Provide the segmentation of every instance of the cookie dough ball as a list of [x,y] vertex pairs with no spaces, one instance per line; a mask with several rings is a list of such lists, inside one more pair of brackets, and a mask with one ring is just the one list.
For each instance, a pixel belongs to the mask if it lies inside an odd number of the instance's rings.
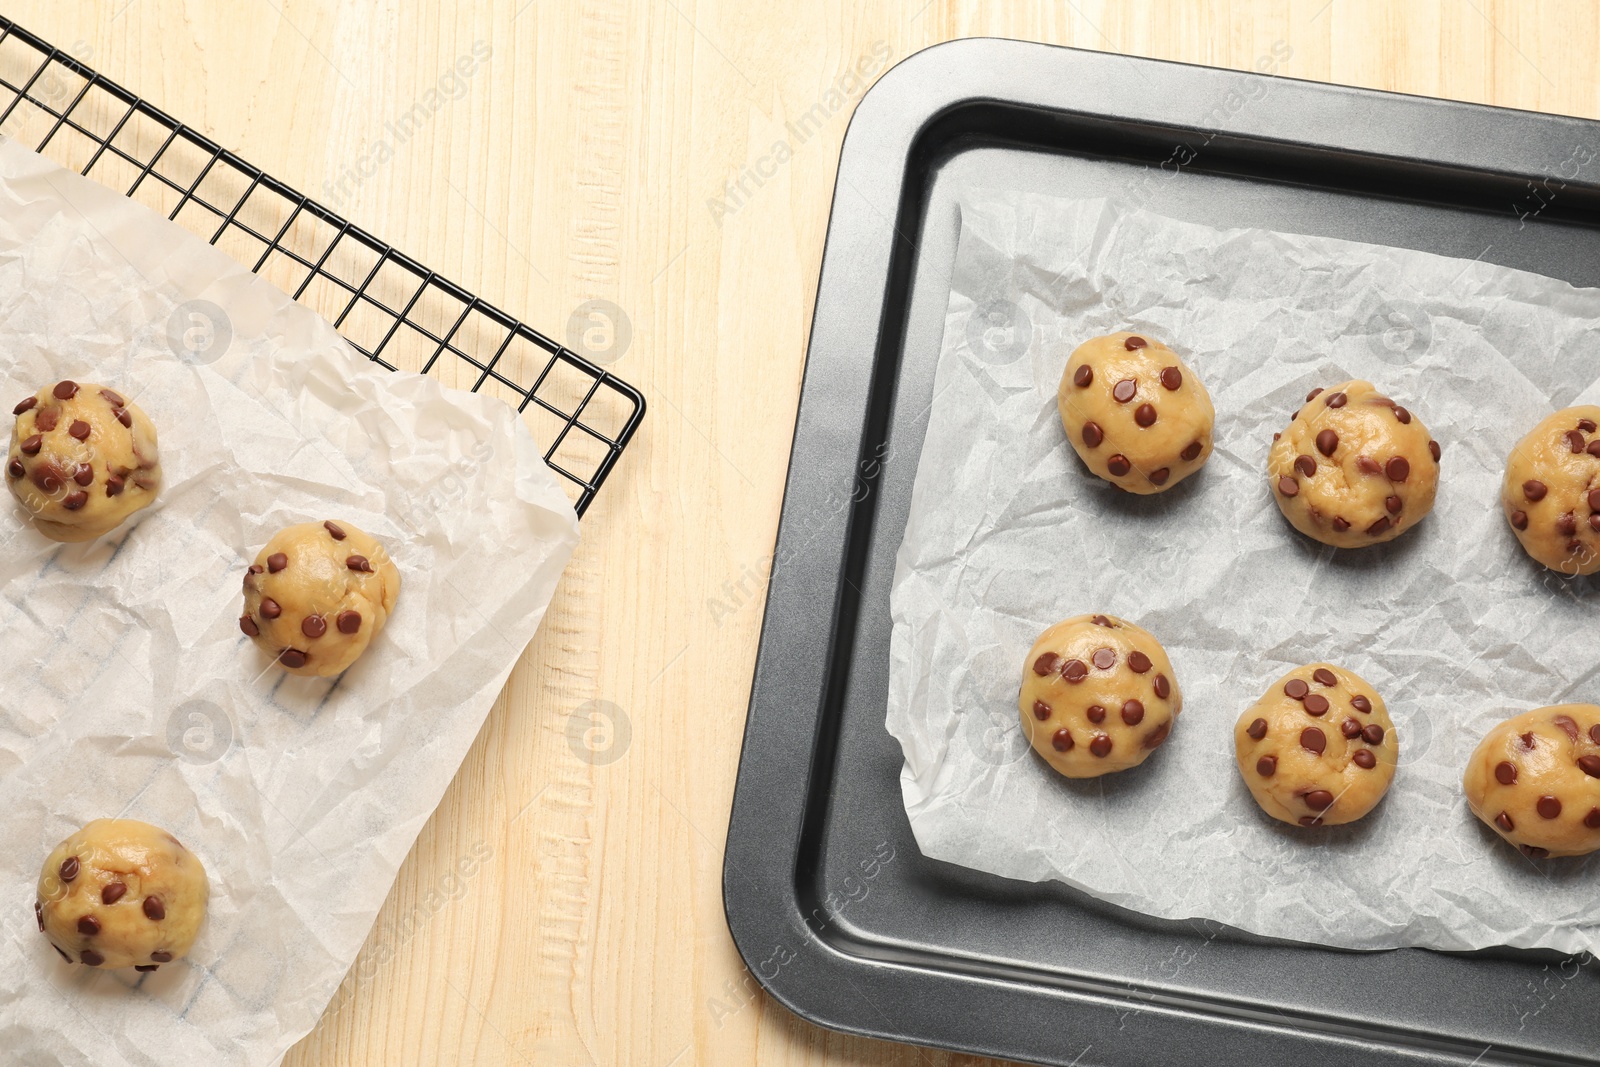
[[1165,741],[1182,706],[1182,697],[1166,653],[1152,634],[1125,620],[1100,614],[1072,617],[1045,630],[1034,644],[1024,666],[1019,705],[1024,730],[1034,749],[1056,770],[1068,778],[1090,778],[1137,766]]
[[1464,777],[1464,789],[1472,813],[1509,842],[1533,858],[1580,856],[1600,849],[1600,705],[1570,704],[1540,708],[1511,718],[1491,730],[1471,756]]
[[1214,410],[1210,396],[1198,376],[1161,342],[1136,334],[1120,332],[1088,340],[1071,353],[1058,390],[1058,406],[1067,437],[1081,459],[1094,474],[1132,493],[1150,495],[1168,489],[1203,467],[1212,450]]
[[205,917],[210,888],[202,862],[169,833],[147,823],[123,819],[94,820],[61,843],[46,859],[38,881],[36,912],[39,927],[67,962],[112,969],[131,966],[149,972],[188,954]]
[[1600,416],[1600,406],[1571,407],[1546,418],[1516,445],[1508,461],[1502,491],[1502,505],[1519,541],[1528,554],[1542,565],[1569,575],[1589,575],[1600,571]]
[[1237,767],[1254,798],[1269,816],[1296,826],[1340,825],[1361,819],[1378,804],[1394,780],[1399,742],[1385,705],[1374,688],[1354,673],[1331,664],[1317,663],[1291,670],[1239,718],[1235,729]]
[[45,536],[60,542],[83,542],[105,535],[156,499],[161,480],[156,431],[143,411],[112,389],[93,384],[60,381],[17,403],[5,477],[12,495],[31,513],[33,523]]
[[1371,383],[1354,379],[1327,390],[1314,389],[1285,432],[1276,435],[1268,460],[1269,480],[1279,508],[1297,530],[1323,543],[1340,548],[1362,547],[1392,540],[1424,519],[1434,504],[1442,449],[1415,415],[1378,392]]
[[241,630],[292,674],[331,677],[345,671],[366,651],[394,610],[400,586],[398,569],[380,543],[350,523],[329,521],[285,527],[266,544],[244,578],[245,613],[240,620]]

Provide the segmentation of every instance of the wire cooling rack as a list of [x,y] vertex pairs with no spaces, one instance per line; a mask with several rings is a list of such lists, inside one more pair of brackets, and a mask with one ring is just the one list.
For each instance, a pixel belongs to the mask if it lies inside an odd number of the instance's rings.
[[424,266],[97,73],[85,64],[86,46],[65,52],[0,16],[0,131],[59,163],[162,212],[326,317],[350,343],[383,367],[432,374],[451,386],[495,394],[518,408],[541,443],[549,442],[544,460],[565,482],[581,516],[631,440],[646,404],[639,390]]

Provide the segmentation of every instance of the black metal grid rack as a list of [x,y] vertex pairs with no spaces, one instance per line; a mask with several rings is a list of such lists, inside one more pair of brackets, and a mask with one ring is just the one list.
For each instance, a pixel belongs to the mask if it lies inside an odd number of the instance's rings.
[[581,517],[641,422],[646,405],[639,390],[424,266],[97,73],[82,61],[0,16],[0,131],[59,163],[166,214],[320,313],[358,350],[387,369],[433,374],[449,385],[495,394],[518,408],[541,443],[549,443],[544,460],[563,479]]

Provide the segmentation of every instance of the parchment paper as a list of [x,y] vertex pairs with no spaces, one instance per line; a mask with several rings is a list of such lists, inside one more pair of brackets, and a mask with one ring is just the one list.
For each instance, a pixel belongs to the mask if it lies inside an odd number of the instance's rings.
[[[1214,919],[1259,934],[1349,948],[1531,946],[1594,951],[1600,930],[1599,859],[1530,861],[1499,841],[1468,812],[1459,783],[1466,758],[1493,723],[1534,706],[1600,699],[1595,579],[1566,580],[1531,563],[1516,544],[1497,503],[1504,460],[1523,433],[1556,407],[1599,400],[1600,293],[1524,272],[1405,250],[1258,230],[1215,230],[1101,202],[998,193],[966,202],[930,419],[891,596],[894,625],[887,729],[903,744],[903,798],[919,847],[931,857],[1022,880],[1055,879],[1154,917]],[[1277,512],[1263,473],[1268,446],[1313,388],[1351,378],[1368,378],[1416,412],[1443,446],[1441,489],[1433,515],[1395,543],[1335,552],[1298,535]],[[1140,768],[1084,782],[1063,780],[1030,751],[1020,729],[1016,699],[1026,652],[1045,626],[1083,612],[1117,613],[1150,629],[1171,654],[1186,704],[1170,741]],[[1348,827],[1304,831],[1268,820],[1251,799],[1233,763],[1232,724],[1288,668],[1326,658],[1357,671],[1384,695],[1401,735],[1396,785],[1374,814]],[[1084,339],[1124,328],[1163,338],[1204,378],[1218,408],[1216,451],[1202,472],[1156,497],[1129,496],[1089,476],[1064,437],[1054,395],[1069,352]]]
[[[325,321],[177,225],[8,141],[0,145],[0,395],[6,407],[61,377],[108,384],[140,404],[159,429],[165,483],[158,503],[105,540],[61,547],[35,532],[9,494],[0,499],[0,828],[0,903],[7,960],[0,968],[0,1058],[11,1064],[269,1065],[314,1025],[355,958],[401,863],[458,767],[514,664],[535,632],[578,535],[575,517],[523,422],[503,403],[376,367],[349,347]],[[67,967],[37,930],[32,910],[39,864],[55,844],[93,817],[137,817],[170,830],[203,859],[212,881],[211,913],[190,959],[148,975]],[[383,541],[403,575],[398,609],[362,660],[338,680],[297,679],[274,668],[239,631],[242,575],[258,549],[282,525],[333,518],[349,520]],[[208,300],[226,314],[225,348],[190,347],[192,300]],[[168,341],[175,312],[181,345]]]

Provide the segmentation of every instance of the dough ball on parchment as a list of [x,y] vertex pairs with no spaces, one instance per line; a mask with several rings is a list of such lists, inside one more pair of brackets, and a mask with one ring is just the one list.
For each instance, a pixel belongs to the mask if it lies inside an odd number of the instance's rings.
[[1490,730],[1468,761],[1463,785],[1471,811],[1505,840],[1533,858],[1577,856],[1600,850],[1600,705],[1570,704],[1539,708],[1511,718]]
[[1600,405],[1568,408],[1547,417],[1516,445],[1508,460],[1502,488],[1502,506],[1522,547],[1540,564],[1568,575],[1589,575],[1600,571],[1600,428]]

